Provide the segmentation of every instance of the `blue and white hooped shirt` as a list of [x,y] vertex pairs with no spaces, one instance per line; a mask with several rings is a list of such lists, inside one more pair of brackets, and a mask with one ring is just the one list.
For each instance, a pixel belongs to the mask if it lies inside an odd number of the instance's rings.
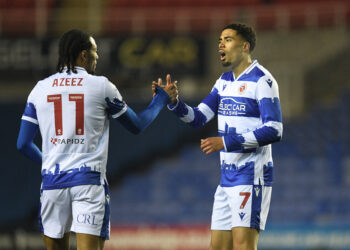
[[273,165],[271,143],[276,142],[281,140],[283,128],[282,123],[282,117],[277,82],[269,72],[255,60],[241,75],[235,78],[232,71],[225,72],[216,82],[211,92],[197,107],[193,108],[179,100],[176,105],[167,106],[183,121],[194,127],[201,127],[209,121],[216,115],[218,116],[218,135],[222,137],[225,147],[220,153],[221,177],[220,186],[229,187],[239,185],[260,185],[271,186],[273,181]]

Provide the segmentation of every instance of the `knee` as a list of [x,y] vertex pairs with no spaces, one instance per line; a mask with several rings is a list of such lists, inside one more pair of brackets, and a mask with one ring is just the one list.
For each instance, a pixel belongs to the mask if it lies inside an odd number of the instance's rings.
[[216,244],[213,242],[211,242],[210,246],[210,250],[230,250],[234,249],[232,245],[233,244],[227,244],[229,243],[224,244],[221,242],[222,243],[217,242]]
[[257,250],[257,246],[254,244],[250,242],[246,242],[242,241],[243,242],[234,242],[233,247],[234,250]]

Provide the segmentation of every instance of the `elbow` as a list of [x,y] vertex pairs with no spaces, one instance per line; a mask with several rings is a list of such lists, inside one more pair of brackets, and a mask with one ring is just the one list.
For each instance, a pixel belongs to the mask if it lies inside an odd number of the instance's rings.
[[17,142],[17,149],[19,152],[23,152],[26,147],[26,144],[22,142],[19,140]]

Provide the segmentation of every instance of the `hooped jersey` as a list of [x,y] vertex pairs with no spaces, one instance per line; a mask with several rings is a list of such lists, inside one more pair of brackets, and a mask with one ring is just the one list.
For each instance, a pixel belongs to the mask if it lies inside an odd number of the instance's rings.
[[271,143],[275,142],[280,140],[282,135],[282,117],[277,83],[270,73],[255,60],[241,75],[235,78],[232,71],[224,73],[216,82],[211,92],[197,107],[193,108],[179,100],[176,106],[168,106],[180,119],[194,127],[200,127],[209,121],[216,115],[218,116],[218,135],[222,136],[225,148],[220,153],[221,177],[220,185],[225,187],[240,185],[260,185],[271,186],[273,181],[273,164],[271,147]]
[[[57,73],[43,80],[38,82],[29,95],[24,113],[22,119],[39,125],[42,138],[42,189],[54,189],[87,184],[95,184],[99,185],[106,176],[106,169],[108,148],[109,128],[109,123],[106,103],[104,98],[109,97],[112,101],[115,97],[122,101],[122,97],[116,87],[105,77],[88,74],[84,68],[76,67],[77,73],[66,73],[66,67],[62,73]],[[126,107],[117,114],[122,115],[126,110]]]

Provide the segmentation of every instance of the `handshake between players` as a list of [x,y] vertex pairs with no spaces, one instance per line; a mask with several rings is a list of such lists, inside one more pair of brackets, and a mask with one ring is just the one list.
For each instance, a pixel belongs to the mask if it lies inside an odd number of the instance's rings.
[[153,97],[156,95],[157,91],[157,87],[161,87],[169,96],[171,105],[172,104],[174,104],[177,102],[178,96],[177,81],[171,82],[171,78],[170,74],[167,74],[166,79],[166,83],[164,86],[162,83],[162,79],[160,78],[158,78],[158,82],[153,81],[152,84]]

